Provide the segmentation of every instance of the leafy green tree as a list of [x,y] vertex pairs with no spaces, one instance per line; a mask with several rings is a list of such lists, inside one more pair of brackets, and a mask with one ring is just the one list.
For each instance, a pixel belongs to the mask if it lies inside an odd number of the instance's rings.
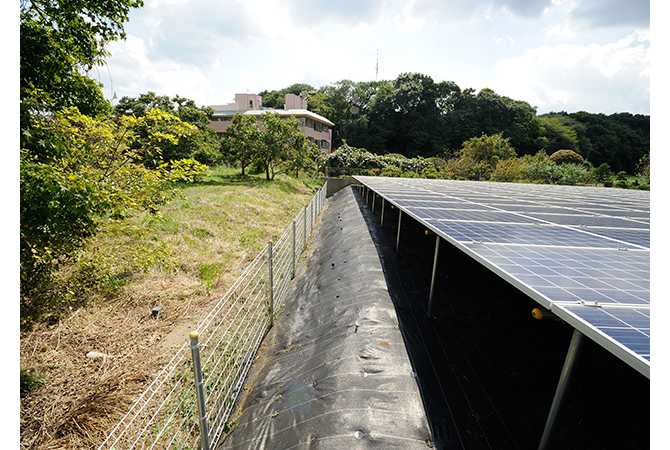
[[571,150],[576,152],[579,148],[577,132],[574,128],[565,124],[556,117],[544,116],[537,117],[541,127],[541,135],[538,139],[538,146],[550,154],[558,150],[565,149]]
[[[261,115],[261,122],[265,130],[262,136],[264,145],[258,147],[254,160],[260,163],[265,171],[267,180],[273,180],[276,174],[286,169],[296,171],[307,167],[313,148],[300,129],[300,121],[295,117],[291,116],[283,120],[278,112],[266,112]],[[295,159],[294,164],[288,161]]]
[[257,120],[255,116],[238,113],[232,118],[232,124],[227,127],[225,134],[221,141],[221,147],[224,158],[229,164],[240,164],[242,177],[245,175],[245,168],[253,162],[258,153],[263,153],[262,146],[265,146],[262,133],[258,127]]
[[645,185],[649,185],[650,181],[650,153],[648,153],[641,157],[636,168],[636,173],[640,179],[641,182]]
[[[152,91],[135,98],[123,96],[114,109],[114,113],[118,116],[132,114],[137,117],[143,117],[149,111],[157,109],[167,112],[177,117],[182,121],[193,126],[190,132],[181,136],[177,143],[165,142],[161,150],[163,158],[167,160],[187,158],[192,158],[204,164],[213,165],[220,163],[222,158],[220,151],[220,144],[213,129],[209,126],[214,112],[211,107],[197,107],[194,101],[189,99],[178,96],[171,98],[167,96],[158,96]],[[147,164],[152,163],[151,161],[146,161]]]
[[262,102],[264,107],[276,109],[283,109],[285,102],[285,94],[290,93],[299,96],[304,96],[305,93],[315,91],[314,87],[308,84],[301,83],[297,83],[278,91],[277,90],[269,91],[265,90],[260,92],[259,94],[262,98]]
[[406,73],[398,76],[394,82],[393,111],[393,121],[396,133],[395,151],[409,157],[424,156],[437,156],[439,142],[436,138],[436,132],[439,128],[438,116],[439,112],[437,101],[438,89],[431,77],[417,73],[412,74]]
[[493,170],[499,161],[511,158],[516,157],[516,153],[509,143],[509,138],[503,138],[501,132],[491,136],[484,134],[477,138],[472,138],[464,142],[462,148],[458,153],[456,158],[459,162],[452,168],[458,171],[459,176],[465,176],[470,179],[481,180],[489,179]]
[[[110,108],[100,89],[100,84],[85,76],[95,65],[101,65],[108,54],[105,47],[109,42],[125,38],[123,23],[127,21],[130,9],[143,6],[143,0],[121,0],[99,1],[71,0],[66,2],[54,0],[20,0],[20,93],[24,120],[29,120],[28,111],[56,111],[69,106],[76,106],[84,114],[94,114],[106,113]],[[29,102],[23,101],[31,97]]]
[[354,98],[356,90],[356,85],[353,81],[345,79],[324,87],[320,90],[325,94],[330,109],[327,112],[331,115],[325,116],[335,124],[333,131],[333,136],[332,141],[334,147],[339,147],[343,142],[345,138],[344,132],[345,122],[351,117],[351,107],[354,102]]
[[[72,106],[40,120],[23,141],[20,170],[21,190],[20,226],[21,320],[22,327],[28,327],[43,316],[58,311],[63,299],[54,293],[52,287],[53,275],[62,265],[76,256],[78,250],[89,237],[93,236],[102,220],[123,219],[134,210],[146,211],[154,215],[160,215],[160,206],[179,193],[171,184],[176,181],[192,181],[194,176],[204,173],[205,167],[193,160],[167,161],[160,160],[160,146],[166,141],[175,141],[192,128],[175,117],[155,109],[140,118],[125,116],[120,118],[106,117],[93,118],[82,114]],[[142,162],[147,156],[161,161],[155,169],[149,169]],[[145,129],[146,138],[141,138],[138,129]]]

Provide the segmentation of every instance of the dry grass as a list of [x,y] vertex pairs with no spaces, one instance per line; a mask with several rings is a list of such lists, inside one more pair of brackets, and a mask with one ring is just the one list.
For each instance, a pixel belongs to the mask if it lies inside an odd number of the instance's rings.
[[[44,386],[21,397],[21,449],[94,448],[101,442],[187,337],[189,331],[197,325],[269,239],[276,239],[289,225],[302,206],[309,202],[317,186],[317,181],[311,181],[311,186],[289,178],[280,178],[271,183],[254,177],[241,180],[234,171],[221,169],[204,182],[184,188],[184,198],[172,202],[164,208],[164,220],[156,222],[141,216],[132,219],[134,232],[112,227],[96,238],[87,255],[110,280],[117,280],[121,285],[89,290],[81,300],[86,306],[51,324],[41,323],[30,332],[20,334],[21,370],[37,370],[46,374]],[[158,248],[160,254],[172,257],[147,261],[137,248]],[[150,318],[151,309],[156,306],[162,307],[158,320]],[[85,357],[91,350],[105,355],[94,359]],[[155,235],[138,233],[143,229],[154,230]]]

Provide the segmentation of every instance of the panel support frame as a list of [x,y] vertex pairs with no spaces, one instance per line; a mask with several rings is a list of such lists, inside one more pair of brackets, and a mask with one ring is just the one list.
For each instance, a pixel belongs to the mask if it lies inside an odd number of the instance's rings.
[[538,450],[547,450],[556,425],[558,417],[565,399],[570,382],[571,382],[575,367],[583,346],[584,336],[579,330],[574,329],[562,371],[552,404],[538,448]]
[[428,320],[431,316],[434,294],[434,288],[435,282],[438,263],[440,244],[441,239],[439,235],[436,234],[436,240],[434,256],[434,260],[431,281],[427,313]]

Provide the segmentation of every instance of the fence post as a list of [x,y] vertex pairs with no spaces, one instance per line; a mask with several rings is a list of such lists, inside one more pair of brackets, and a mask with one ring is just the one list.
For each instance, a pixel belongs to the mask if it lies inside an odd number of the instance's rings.
[[312,231],[313,225],[313,202],[310,201],[309,205],[310,215],[309,226],[310,224],[310,230],[309,234],[310,236]]
[[194,331],[189,334],[193,364],[193,368],[195,377],[195,386],[197,393],[197,398],[199,417],[199,425],[201,437],[201,446],[202,450],[210,450],[210,445],[206,418],[205,399],[202,376],[202,372],[198,339],[199,332]]
[[293,220],[292,225],[292,275],[291,279],[295,278],[295,273],[296,251],[296,224],[295,220]]
[[304,231],[303,248],[306,244],[307,232],[307,208],[306,204],[303,208],[304,212],[303,216],[304,220]]
[[270,326],[274,325],[273,324],[274,308],[273,276],[273,256],[272,247],[273,243],[271,240],[268,242],[269,254],[269,298]]

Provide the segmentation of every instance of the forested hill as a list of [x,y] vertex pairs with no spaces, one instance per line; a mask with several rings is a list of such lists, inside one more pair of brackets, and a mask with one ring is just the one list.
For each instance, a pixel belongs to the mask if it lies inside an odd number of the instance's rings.
[[596,166],[606,162],[615,172],[622,171],[633,173],[640,158],[650,152],[650,117],[646,115],[635,115],[624,112],[608,115],[583,112],[569,113],[563,112],[537,115],[535,108],[526,102],[499,95],[490,89],[483,89],[478,92],[471,88],[462,89],[456,83],[449,81],[436,82],[429,76],[417,73],[406,73],[391,81],[356,82],[344,80],[317,89],[305,84],[295,84],[282,90],[260,92],[264,106],[282,108],[285,92],[301,95],[308,100],[308,109],[329,119],[335,124],[333,131],[333,143],[336,148],[345,140],[351,146],[364,148],[378,154],[397,153],[410,157],[445,156],[462,147],[462,143],[470,138],[502,132],[504,137],[509,138],[518,155],[534,154],[542,148],[549,154],[561,149],[574,150]]

